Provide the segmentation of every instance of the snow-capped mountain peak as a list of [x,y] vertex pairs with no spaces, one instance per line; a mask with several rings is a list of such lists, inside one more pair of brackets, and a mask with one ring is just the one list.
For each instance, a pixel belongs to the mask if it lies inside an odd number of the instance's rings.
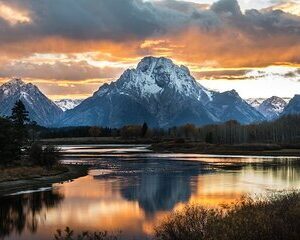
[[92,97],[85,100],[78,106],[71,110],[66,112],[65,116],[62,122],[65,126],[73,125],[78,126],[97,125],[114,127],[118,127],[130,124],[140,124],[146,121],[150,126],[161,127],[168,127],[182,125],[188,123],[199,125],[226,121],[234,119],[244,123],[254,122],[264,120],[264,118],[261,114],[246,103],[234,90],[223,93],[218,93],[207,89],[197,82],[191,74],[187,67],[177,65],[170,59],[162,57],[145,57],[140,61],[135,69],[129,69],[124,72],[118,80],[109,84],[102,85],[99,89]]
[[174,64],[172,60],[164,57],[150,57],[152,56],[144,58],[140,61],[135,69],[129,69],[124,72],[118,80],[110,85],[104,84],[95,95],[101,96],[109,91],[111,87],[125,95],[139,95],[135,97],[141,97],[147,99],[151,97],[159,95],[165,92],[171,92],[195,98],[205,102],[211,100],[211,92],[198,83],[190,74],[190,72],[187,67]]
[[40,91],[34,84],[28,83],[27,84],[20,79],[13,79],[5,83],[0,87],[0,116],[11,116],[11,110],[14,105],[16,101],[21,100],[24,104],[29,114],[30,119],[37,122],[38,124],[46,126],[51,125],[62,112],[59,108]]
[[81,99],[61,99],[63,100],[59,100],[55,101],[55,103],[58,107],[64,111],[66,111],[74,108],[80,104],[83,100]]
[[19,79],[16,78],[11,80],[6,83],[3,84],[0,88],[4,95],[4,96],[8,96],[17,92],[22,92],[23,90],[23,94],[30,88],[32,88],[32,85],[27,84],[20,79]]
[[273,96],[265,100],[259,105],[257,109],[269,120],[272,120],[278,117],[283,111],[287,104],[287,102],[283,99],[279,97],[275,96]]
[[257,109],[261,103],[265,100],[267,99],[264,98],[251,98],[244,100],[253,107]]
[[14,78],[10,80],[6,83],[3,85],[8,85],[13,86],[11,85],[19,86],[23,86],[27,84],[21,79],[19,78]]

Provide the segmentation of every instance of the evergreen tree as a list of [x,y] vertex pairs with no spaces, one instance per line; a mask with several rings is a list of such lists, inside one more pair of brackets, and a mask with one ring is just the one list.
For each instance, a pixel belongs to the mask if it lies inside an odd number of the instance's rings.
[[18,100],[15,104],[13,108],[12,109],[12,114],[10,118],[15,125],[24,127],[23,126],[30,121],[28,116],[28,112],[25,107],[25,106],[21,100]]
[[27,135],[26,125],[25,124],[30,122],[30,120],[28,116],[28,113],[25,107],[25,106],[21,100],[18,100],[12,109],[12,114],[10,118],[14,127],[15,134],[14,135],[15,140],[15,144],[18,150],[16,153],[16,158],[20,160],[22,152],[22,147],[23,147],[26,141],[28,136]]
[[148,129],[148,126],[146,122],[145,122],[142,127],[142,137],[145,137],[147,133]]
[[11,122],[7,119],[3,118],[0,117],[0,165],[6,165],[12,163],[12,161],[16,159],[19,150],[15,142],[15,129]]
[[208,143],[212,144],[213,142],[213,133],[212,132],[208,132],[206,135],[205,140],[206,143]]

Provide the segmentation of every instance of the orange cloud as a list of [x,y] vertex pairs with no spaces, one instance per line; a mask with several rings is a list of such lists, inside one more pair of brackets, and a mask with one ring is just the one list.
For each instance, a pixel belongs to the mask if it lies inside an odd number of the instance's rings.
[[26,11],[15,8],[13,8],[9,6],[4,4],[0,4],[0,18],[2,18],[10,24],[12,25],[26,23],[32,22],[31,21],[29,14]]
[[[22,1],[18,0],[8,1],[0,0],[0,20],[0,76],[4,79],[14,76],[18,76],[35,81],[46,93],[56,97],[61,94],[86,95],[97,89],[101,83],[117,79],[125,68],[134,67],[139,60],[146,55],[163,56],[173,58],[177,63],[187,65],[197,78],[208,79],[214,78],[221,79],[243,79],[246,70],[273,65],[287,65],[296,66],[300,65],[300,17],[275,10],[280,9],[298,15],[299,4],[287,3],[278,5],[272,8],[261,11],[253,10],[242,12],[236,1],[219,1],[211,6],[179,1],[158,1],[152,2],[137,0],[135,5],[131,1],[119,0],[114,2],[110,1],[89,0],[90,5],[86,5],[82,2],[77,6],[72,2],[70,8],[79,13],[73,18],[69,18],[70,11],[63,8],[65,1],[56,4],[52,1],[47,2],[51,7],[45,16],[41,14],[44,5],[31,0]],[[97,14],[103,12],[103,5],[109,9],[109,14]],[[136,13],[129,16],[124,10]],[[58,19],[53,19],[52,14],[57,14]],[[81,20],[77,22],[77,16],[82,16]],[[79,14],[83,11],[85,15]]]
[[276,5],[266,9],[267,10],[281,10],[285,12],[300,16],[300,4],[292,1],[293,2],[286,2],[280,3]]

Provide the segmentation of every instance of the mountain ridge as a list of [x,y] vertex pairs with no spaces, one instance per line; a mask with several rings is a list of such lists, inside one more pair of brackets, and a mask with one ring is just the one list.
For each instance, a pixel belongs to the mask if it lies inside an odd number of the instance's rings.
[[13,79],[0,86],[0,115],[10,116],[12,105],[18,100],[22,100],[30,113],[31,119],[43,126],[53,126],[57,127],[72,126],[92,126],[121,127],[125,125],[147,123],[153,127],[165,128],[182,125],[189,123],[197,125],[214,124],[225,122],[229,120],[236,120],[242,124],[246,124],[275,119],[282,115],[292,113],[299,113],[298,100],[300,95],[296,95],[287,105],[284,99],[275,96],[268,99],[242,99],[235,90],[221,92],[211,91],[200,84],[191,74],[188,68],[182,65],[177,65],[170,59],[162,57],[154,57],[150,56],[144,58],[138,63],[136,68],[128,69],[115,81],[109,84],[104,84],[90,97],[84,100],[72,100],[66,99],[54,102],[49,99],[33,84],[24,82],[20,79]]
[[[242,99],[240,97],[236,91],[232,91],[221,93],[210,91],[197,82],[191,74],[187,67],[174,64],[172,60],[167,58],[162,57],[158,58],[150,56],[144,58],[140,61],[135,69],[129,69],[124,72],[117,81],[102,86],[89,98],[84,101],[78,106],[71,110],[67,111],[63,120],[64,125],[103,125],[113,127],[119,127],[123,125],[140,123],[148,121],[150,125],[157,127],[168,127],[181,125],[187,123],[192,123],[198,125],[223,122],[234,116],[229,114],[225,115],[226,109],[232,111],[236,114],[236,119],[244,123],[257,122],[265,119],[262,115]],[[222,105],[218,100],[227,98],[232,99],[235,104]],[[136,117],[131,115],[135,113]]]
[[54,102],[47,98],[36,86],[31,83],[27,83],[27,84],[20,79],[15,78],[3,84],[0,88],[0,116],[11,116],[11,110],[14,105],[16,101],[21,100],[24,104],[29,114],[31,120],[36,122],[40,125],[45,126],[50,126],[62,115],[62,110],[56,106]]
[[262,113],[266,118],[268,120],[273,120],[279,117],[282,112],[283,112],[285,107],[287,106],[287,102],[283,99],[279,97],[275,96],[273,96],[263,101],[258,107],[258,111]]
[[296,114],[300,114],[300,94],[296,94],[290,101],[285,108],[281,114],[282,115]]

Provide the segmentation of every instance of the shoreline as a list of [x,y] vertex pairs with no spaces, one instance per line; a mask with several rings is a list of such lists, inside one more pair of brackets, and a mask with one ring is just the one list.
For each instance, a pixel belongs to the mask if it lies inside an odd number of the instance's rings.
[[[179,153],[202,154],[220,155],[245,156],[263,156],[276,157],[280,156],[285,157],[300,157],[300,148],[291,148],[293,147],[286,148],[270,144],[236,145],[217,145],[194,142],[186,142],[180,143],[167,141],[169,142],[163,142],[153,143],[147,148],[151,150],[155,153]],[[87,175],[87,167],[80,165],[62,165],[61,169],[51,170],[54,172],[47,172],[47,174],[34,174],[26,176],[20,176],[6,180],[0,180],[0,197],[21,191],[32,190],[36,190],[43,187],[50,187],[52,184],[72,180]],[[120,144],[139,144],[132,140],[129,141],[123,140],[118,142]],[[74,144],[78,145],[82,144],[81,141],[75,141]],[[108,141],[105,141],[106,144],[115,144]],[[63,139],[67,142],[71,139]],[[90,142],[85,144],[91,144]],[[146,140],[145,142],[150,142]]]
[[66,145],[95,144],[145,144],[153,144],[157,142],[156,140],[145,138],[127,139],[123,139],[119,137],[77,137],[79,138],[73,137],[75,138],[59,138],[45,139],[41,139],[39,142],[43,144],[58,145]]
[[152,144],[149,149],[155,152],[160,153],[182,153],[199,154],[222,155],[245,156],[268,156],[273,157],[271,156],[278,157],[280,156],[285,157],[300,157],[300,148],[293,148],[291,147],[287,148],[269,144],[253,145],[217,145],[198,143],[192,142],[186,143],[162,142],[160,143]]
[[86,176],[87,174],[87,167],[83,166],[67,165],[63,165],[67,168],[67,172],[66,170],[56,174],[47,176],[32,177],[30,178],[16,180],[4,181],[0,182],[0,197],[3,197],[7,195],[22,191],[31,190],[36,190],[40,188],[49,187],[51,187],[52,184],[66,181],[70,181],[80,177]]
[[149,138],[126,139],[110,137],[97,137],[95,138],[90,137],[86,138],[66,138],[46,139],[42,139],[40,143],[48,144],[52,144],[64,146],[65,145],[98,144],[101,145],[118,144],[122,145],[131,144],[144,144],[151,145],[147,148],[155,153],[191,153],[200,154],[223,155],[231,155],[238,156],[236,155],[247,156],[272,156],[276,157],[280,156],[285,157],[300,157],[300,144],[289,145],[285,146],[281,146],[277,144],[268,144],[264,143],[252,144],[226,145],[211,144],[199,142],[188,141],[180,143],[175,140],[176,139],[170,141],[147,139]]

